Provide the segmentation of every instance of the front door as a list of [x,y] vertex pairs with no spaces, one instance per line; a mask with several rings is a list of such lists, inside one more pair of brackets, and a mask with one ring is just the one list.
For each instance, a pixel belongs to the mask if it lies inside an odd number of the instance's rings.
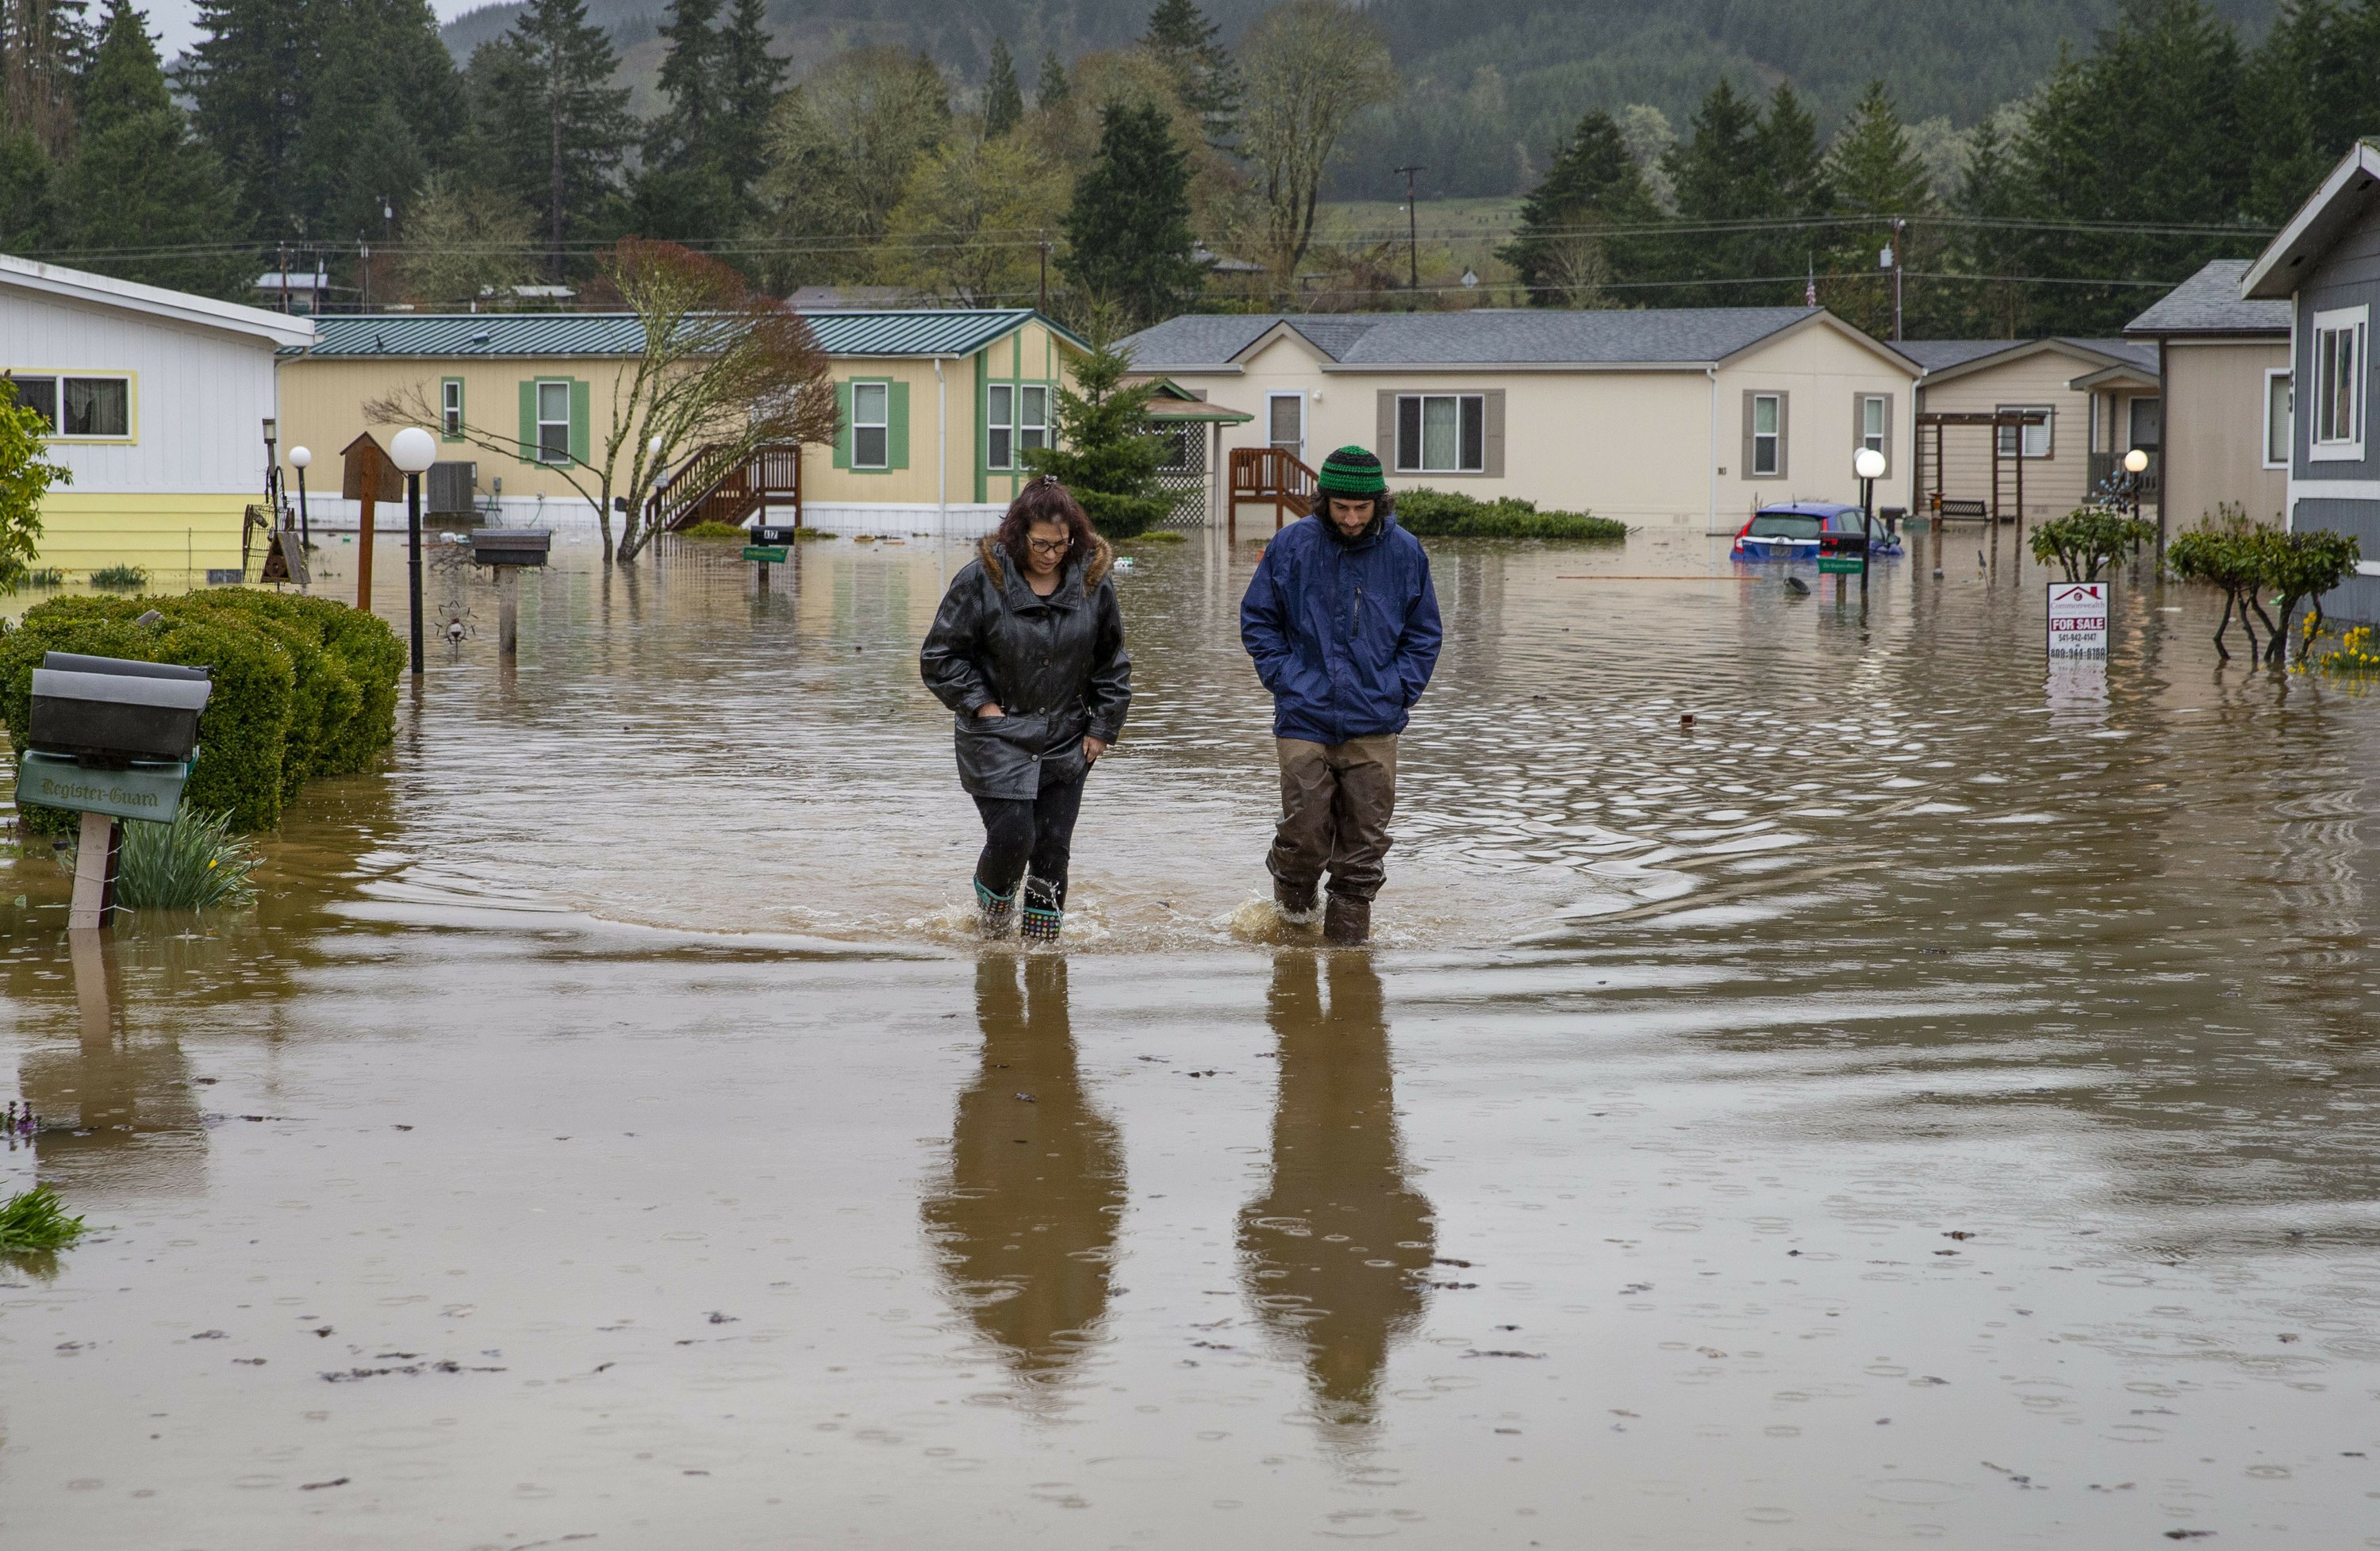
[[1273,447],[1283,451],[1305,462],[1305,396],[1301,393],[1277,393],[1269,395],[1269,442]]

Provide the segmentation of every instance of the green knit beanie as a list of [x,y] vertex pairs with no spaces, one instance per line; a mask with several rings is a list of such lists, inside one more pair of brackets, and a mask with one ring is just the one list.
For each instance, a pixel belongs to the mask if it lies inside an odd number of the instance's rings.
[[1318,488],[1326,494],[1348,497],[1378,497],[1387,491],[1381,463],[1372,453],[1359,446],[1350,445],[1333,451],[1324,461],[1318,476]]

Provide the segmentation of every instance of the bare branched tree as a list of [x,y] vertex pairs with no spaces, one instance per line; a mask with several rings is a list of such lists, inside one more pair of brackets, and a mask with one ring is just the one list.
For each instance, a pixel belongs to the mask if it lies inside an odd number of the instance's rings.
[[1263,253],[1281,291],[1294,290],[1297,268],[1312,241],[1320,185],[1350,122],[1362,111],[1389,98],[1394,88],[1394,71],[1385,37],[1374,19],[1340,0],[1291,0],[1266,14],[1241,46],[1248,83],[1242,145],[1264,206]]
[[1555,293],[1563,307],[1582,309],[1609,308],[1614,304],[1606,289],[1612,278],[1611,267],[1602,237],[1591,232],[1574,232],[1553,239],[1546,249],[1543,289]]
[[[596,507],[608,558],[626,562],[649,545],[657,532],[645,503],[662,474],[701,451],[723,467],[736,467],[767,443],[831,443],[839,425],[829,362],[801,319],[779,298],[756,292],[730,267],[676,244],[625,238],[601,261],[601,279],[641,324],[642,346],[614,372],[608,421],[585,464],[570,458],[547,465]],[[364,406],[367,420],[379,425],[438,424],[440,410],[433,383],[419,382]],[[518,430],[466,419],[460,434],[472,445],[500,455],[518,454]],[[613,525],[614,496],[625,498],[616,542]]]

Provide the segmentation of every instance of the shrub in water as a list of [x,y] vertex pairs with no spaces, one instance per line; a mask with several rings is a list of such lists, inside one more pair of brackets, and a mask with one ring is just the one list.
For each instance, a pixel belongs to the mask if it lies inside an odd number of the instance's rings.
[[144,568],[125,564],[99,568],[91,574],[91,584],[97,588],[114,589],[136,589],[146,585],[149,576]]
[[87,1231],[83,1218],[67,1216],[55,1189],[42,1185],[13,1196],[0,1206],[0,1254],[43,1254],[70,1246]]
[[[187,806],[173,822],[126,821],[118,865],[115,902],[127,909],[204,909],[248,904],[256,895],[249,876],[262,859],[247,842],[230,834],[226,817]],[[62,854],[63,865],[72,870],[76,846]]]
[[55,588],[65,585],[66,577],[64,571],[55,567],[43,567],[29,570],[21,581],[24,587]]
[[677,537],[685,539],[744,539],[748,531],[740,526],[716,521],[703,521],[677,530]]
[[1399,524],[1418,537],[1537,539],[1606,542],[1623,541],[1628,530],[1625,524],[1588,514],[1560,511],[1540,512],[1532,502],[1507,496],[1487,503],[1466,494],[1419,488],[1394,493],[1394,515]]

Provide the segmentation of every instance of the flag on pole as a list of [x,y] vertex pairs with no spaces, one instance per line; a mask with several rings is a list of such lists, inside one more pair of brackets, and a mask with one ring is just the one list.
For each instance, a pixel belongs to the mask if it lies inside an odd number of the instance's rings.
[[1805,286],[1805,305],[1812,308],[1818,307],[1818,301],[1815,283],[1815,267],[1814,255],[1804,254],[1809,265],[1807,281]]

